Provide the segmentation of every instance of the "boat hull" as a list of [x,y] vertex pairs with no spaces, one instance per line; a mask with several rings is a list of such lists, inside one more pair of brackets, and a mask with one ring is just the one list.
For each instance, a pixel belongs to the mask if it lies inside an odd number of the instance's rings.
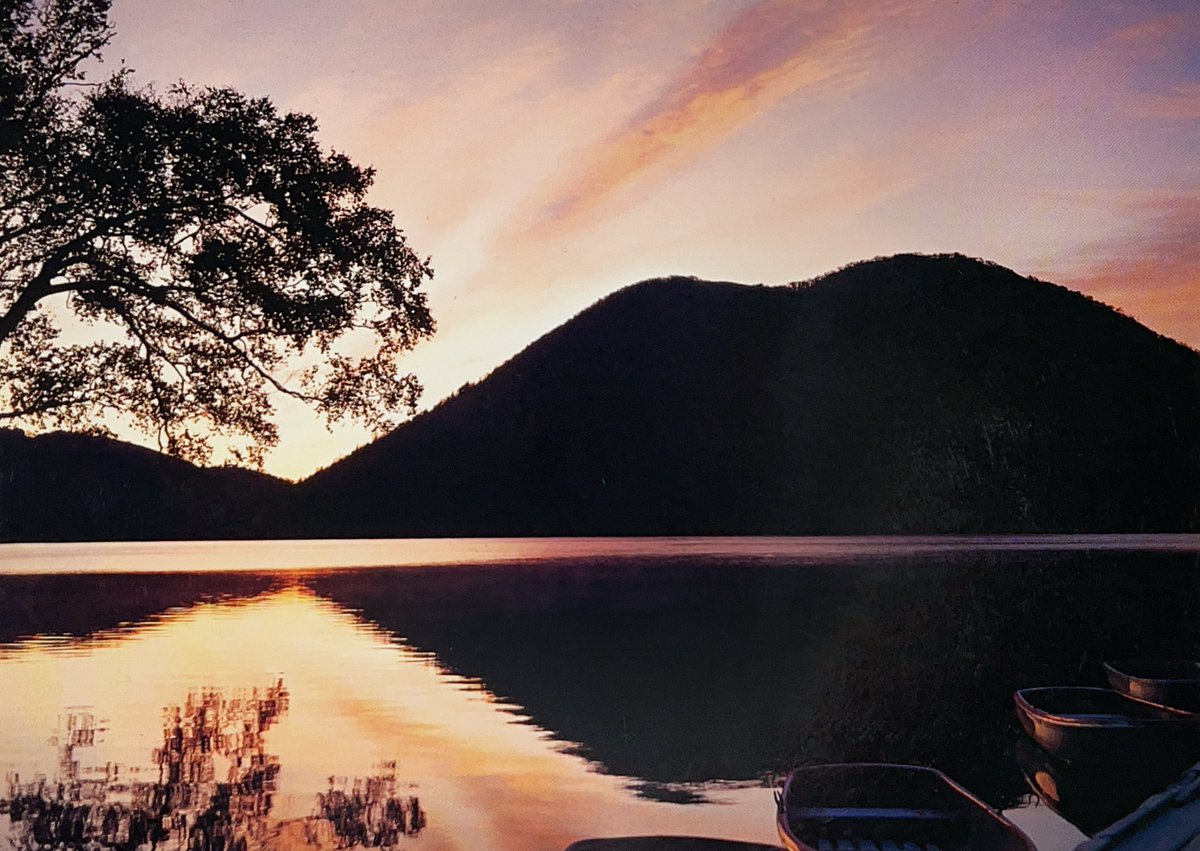
[[1133,766],[1076,766],[1048,754],[1027,737],[1023,735],[1015,744],[1017,761],[1027,784],[1043,803],[1090,837],[1135,810],[1144,801],[1176,780],[1183,771],[1180,765],[1164,765],[1145,761]]

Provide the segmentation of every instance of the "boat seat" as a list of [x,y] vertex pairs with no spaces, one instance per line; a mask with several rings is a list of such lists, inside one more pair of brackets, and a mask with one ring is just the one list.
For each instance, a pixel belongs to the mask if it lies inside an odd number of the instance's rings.
[[932,843],[922,844],[912,841],[872,840],[868,839],[855,841],[848,839],[840,839],[835,843],[826,838],[820,838],[817,851],[942,851],[938,845]]
[[[1065,720],[1095,722],[1109,724],[1128,724],[1130,716],[1126,715],[1110,713],[1080,713],[1072,712],[1058,716]],[[1135,716],[1140,719],[1143,716]]]
[[794,807],[789,810],[790,817],[797,821],[808,820],[821,820],[826,822],[838,819],[910,819],[949,821],[961,818],[963,813],[957,810],[923,809],[896,807]]
[[[958,810],[926,809],[894,807],[802,807],[793,809],[789,814],[801,832],[810,833],[818,824],[817,851],[942,851],[938,844],[931,842],[917,842],[904,837],[911,830],[930,827],[934,824],[948,825],[962,818],[964,813]],[[839,836],[839,822],[856,831],[859,835]]]

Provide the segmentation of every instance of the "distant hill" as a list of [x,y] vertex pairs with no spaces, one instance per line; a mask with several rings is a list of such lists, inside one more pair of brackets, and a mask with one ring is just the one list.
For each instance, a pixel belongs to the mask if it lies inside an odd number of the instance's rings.
[[1200,355],[1077,293],[963,256],[900,256],[861,263],[794,287],[753,287],[676,278],[644,282],[613,294],[538,341],[479,383],[300,484],[296,509],[303,534],[316,536],[786,534],[1200,530]]
[[205,469],[153,451],[111,439],[59,432],[32,437],[11,429],[0,429],[0,541],[149,540],[261,537],[274,531],[268,525],[289,487],[286,481],[235,467]]

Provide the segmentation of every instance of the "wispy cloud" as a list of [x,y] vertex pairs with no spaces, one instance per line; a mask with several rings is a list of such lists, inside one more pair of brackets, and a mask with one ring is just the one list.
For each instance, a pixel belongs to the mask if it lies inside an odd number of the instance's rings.
[[1180,84],[1166,91],[1146,93],[1139,93],[1136,101],[1138,114],[1150,118],[1183,121],[1200,121],[1200,80]]
[[1121,25],[1111,34],[1110,40],[1116,43],[1134,46],[1146,52],[1161,54],[1166,52],[1168,40],[1194,31],[1195,23],[1194,17],[1179,13],[1151,15],[1135,22]]
[[1118,305],[1126,312],[1161,333],[1200,349],[1200,305],[1196,298],[1200,291],[1200,193],[1135,202],[1130,209],[1131,225],[1127,231],[1091,246],[1082,252],[1075,268],[1057,277],[1061,282],[1084,291],[1109,304]]
[[1112,32],[1102,47],[1107,54],[1121,64],[1128,79],[1124,96],[1129,105],[1129,112],[1136,117],[1172,121],[1192,121],[1200,119],[1200,69],[1190,57],[1200,30],[1200,11],[1194,9],[1186,13],[1151,15],[1139,21],[1121,27]]
[[669,164],[677,168],[724,140],[780,100],[819,86],[850,85],[862,79],[861,54],[871,32],[887,15],[887,10],[875,5],[869,18],[843,4],[816,4],[794,0],[758,0],[737,14],[678,77],[669,81],[661,95],[633,114],[627,123],[590,151],[545,200],[534,223],[551,232],[559,232],[600,205],[620,189]]

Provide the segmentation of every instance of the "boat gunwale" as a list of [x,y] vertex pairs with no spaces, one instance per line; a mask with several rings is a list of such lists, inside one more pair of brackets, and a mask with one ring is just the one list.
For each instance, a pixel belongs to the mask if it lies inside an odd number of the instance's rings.
[[[1093,730],[1104,729],[1133,729],[1156,728],[1162,726],[1180,727],[1184,726],[1200,728],[1200,714],[1138,698],[1116,689],[1086,686],[1051,686],[1019,689],[1014,692],[1014,700],[1019,714],[1023,712],[1032,718],[1059,726]],[[1033,692],[1066,691],[1113,694],[1124,700],[1169,716],[1165,717],[1140,717],[1132,715],[1124,716],[1117,713],[1095,713],[1086,718],[1078,717],[1087,713],[1062,714],[1041,708],[1030,702],[1026,695]],[[1107,716],[1101,720],[1100,715]]]
[[[1122,659],[1116,659],[1104,662],[1104,670],[1113,672],[1125,678],[1147,683],[1200,683],[1200,662],[1193,659],[1178,659],[1162,657],[1147,657],[1143,659],[1136,658]],[[1131,673],[1119,665],[1132,665],[1138,663],[1152,663],[1174,665],[1180,664],[1192,666],[1196,676],[1190,677],[1149,677],[1143,676],[1138,673]]]
[[[1110,687],[1126,696],[1162,707],[1200,715],[1200,661],[1194,659],[1158,657],[1142,657],[1104,661],[1103,667]],[[1163,677],[1142,675],[1130,672],[1139,668],[1180,673],[1186,670],[1191,675]]]

